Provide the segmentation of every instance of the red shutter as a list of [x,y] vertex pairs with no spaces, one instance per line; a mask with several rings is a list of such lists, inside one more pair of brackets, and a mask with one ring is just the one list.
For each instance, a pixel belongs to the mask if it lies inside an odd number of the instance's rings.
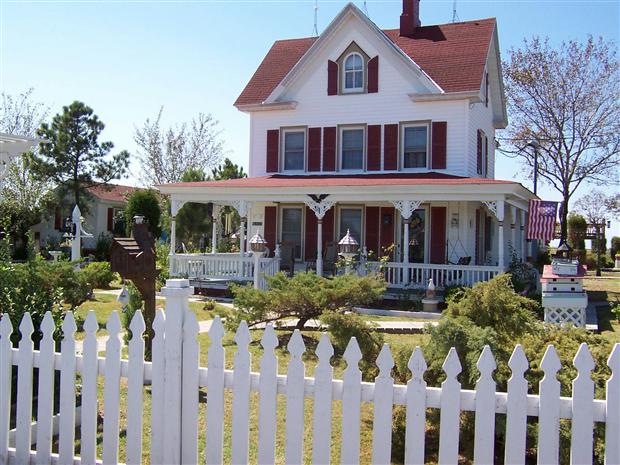
[[381,125],[368,125],[367,154],[367,171],[377,171],[381,169]]
[[485,177],[488,177],[489,173],[489,160],[488,141],[488,137],[485,136],[484,147],[484,173]]
[[312,210],[306,206],[305,211],[305,260],[315,260],[317,252],[317,220],[316,216]]
[[335,171],[336,151],[336,135],[337,127],[324,127],[323,130],[323,171]]
[[321,167],[321,128],[309,128],[308,133],[308,171],[320,171]]
[[431,222],[430,238],[431,242],[430,247],[430,262],[437,264],[444,264],[446,259],[445,255],[446,245],[446,207],[431,207],[431,212],[430,216]]
[[431,151],[432,163],[432,169],[446,169],[447,135],[447,122],[432,122],[432,147]]
[[368,85],[367,89],[368,93],[377,93],[378,91],[379,58],[380,57],[376,56],[368,61]]
[[277,207],[273,206],[266,206],[264,209],[264,237],[267,242],[267,246],[270,250],[270,254],[272,257],[275,250],[277,231]]
[[366,207],[365,212],[365,227],[366,225],[365,234],[365,241],[364,243],[367,248],[368,252],[374,251],[377,256],[380,252],[379,247],[380,207],[376,207]]
[[338,92],[338,64],[328,59],[328,72],[327,95],[336,95]]
[[380,214],[380,246],[379,257],[384,256],[387,248],[394,244],[394,221],[395,211],[394,207],[381,207]]
[[384,170],[396,170],[398,166],[397,160],[398,158],[398,124],[388,124],[384,126]]
[[55,212],[54,229],[60,231],[62,228],[62,218],[60,206],[55,209]]
[[109,231],[113,231],[114,227],[114,212],[113,208],[108,208],[107,213],[107,230]]
[[482,174],[482,137],[481,132],[479,129],[477,132],[477,174]]
[[279,130],[275,129],[276,130],[267,130],[267,140],[266,163],[266,173],[272,173],[280,171],[278,165],[279,157]]
[[334,206],[328,210],[323,219],[322,233],[323,237],[323,251],[325,248],[326,242],[334,241]]

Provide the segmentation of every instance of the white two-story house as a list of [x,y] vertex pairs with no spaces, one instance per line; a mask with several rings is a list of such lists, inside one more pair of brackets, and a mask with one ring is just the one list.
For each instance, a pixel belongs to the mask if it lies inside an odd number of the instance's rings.
[[[495,131],[508,125],[496,20],[487,19],[440,25],[420,25],[419,0],[404,0],[399,29],[381,30],[353,4],[348,4],[319,37],[276,41],[234,104],[250,116],[249,178],[214,182],[179,183],[160,186],[161,191],[171,196],[173,217],[186,201],[235,206],[243,220],[240,261],[251,268],[247,239],[258,232],[265,238],[272,254],[278,244],[289,244],[298,269],[311,268],[322,274],[339,240],[349,231],[372,261],[374,257],[389,256],[386,274],[391,286],[424,285],[431,275],[439,285],[454,283],[467,284],[492,277],[505,268],[513,251],[523,260],[526,256],[525,229],[528,201],[535,196],[516,181],[495,179]],[[230,268],[243,275],[224,255],[215,253],[202,256],[178,255],[172,258],[173,271],[207,279]]]

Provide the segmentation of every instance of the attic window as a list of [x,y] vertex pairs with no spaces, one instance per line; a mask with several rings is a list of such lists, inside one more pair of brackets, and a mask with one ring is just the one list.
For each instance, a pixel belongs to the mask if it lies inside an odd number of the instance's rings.
[[356,53],[351,53],[345,58],[344,65],[344,92],[363,91],[364,87],[364,61],[360,54]]

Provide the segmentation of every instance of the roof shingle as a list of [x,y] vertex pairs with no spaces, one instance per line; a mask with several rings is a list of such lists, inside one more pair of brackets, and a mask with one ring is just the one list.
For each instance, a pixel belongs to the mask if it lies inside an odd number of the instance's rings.
[[[462,22],[418,27],[412,36],[401,36],[398,29],[384,30],[385,35],[425,71],[445,92],[478,91],[480,87],[489,48],[496,23],[495,18]],[[270,94],[312,45],[317,37],[281,40],[275,42],[236,101],[235,106],[262,103]]]

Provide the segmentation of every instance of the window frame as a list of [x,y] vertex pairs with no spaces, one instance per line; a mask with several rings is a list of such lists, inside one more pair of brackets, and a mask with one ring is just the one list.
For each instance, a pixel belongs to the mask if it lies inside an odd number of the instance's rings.
[[481,150],[481,164],[480,171],[476,174],[482,178],[488,178],[489,143],[488,137],[484,130],[478,128],[478,132],[480,136]]
[[[367,77],[366,66],[367,68],[366,61],[364,58],[359,52],[354,50],[345,56],[342,62],[342,92],[347,94],[352,93],[364,93],[366,88],[366,81]],[[362,77],[361,87],[357,87],[347,88],[346,83],[346,79],[347,73],[357,73],[361,71]],[[346,64],[348,59],[355,55],[359,57],[361,61],[361,69],[359,70],[355,69],[351,70],[347,70]],[[355,76],[354,79],[355,82]]]
[[339,204],[337,209],[336,234],[336,238],[335,242],[336,244],[343,238],[347,231],[341,231],[341,226],[342,210],[360,210],[360,237],[355,239],[359,242],[359,246],[360,252],[364,246],[365,232],[365,205],[349,204]]
[[[431,165],[431,156],[430,152],[431,144],[431,125],[430,121],[409,121],[409,122],[400,122],[399,146],[398,150],[399,154],[399,166],[401,171],[413,172],[428,171]],[[409,168],[405,167],[405,137],[406,129],[412,127],[426,127],[426,161],[424,167],[413,167]]]
[[[296,126],[294,127],[284,127],[280,128],[281,139],[280,142],[281,151],[280,164],[280,172],[293,173],[305,173],[307,169],[307,159],[308,143],[307,126]],[[303,133],[303,165],[301,169],[286,169],[286,134],[290,133]]]
[[[350,125],[342,125],[338,126],[338,145],[337,149],[338,153],[338,164],[337,166],[338,170],[347,173],[361,173],[366,171],[367,141],[367,124],[352,124]],[[361,168],[343,168],[343,143],[344,141],[343,132],[349,130],[362,130],[362,159]]]
[[283,205],[280,205],[278,209],[278,243],[282,243],[284,209],[297,209],[301,211],[301,218],[300,241],[300,257],[294,256],[294,262],[300,262],[304,260],[305,252],[305,232],[306,228],[305,213],[305,209],[303,204],[287,204]]

